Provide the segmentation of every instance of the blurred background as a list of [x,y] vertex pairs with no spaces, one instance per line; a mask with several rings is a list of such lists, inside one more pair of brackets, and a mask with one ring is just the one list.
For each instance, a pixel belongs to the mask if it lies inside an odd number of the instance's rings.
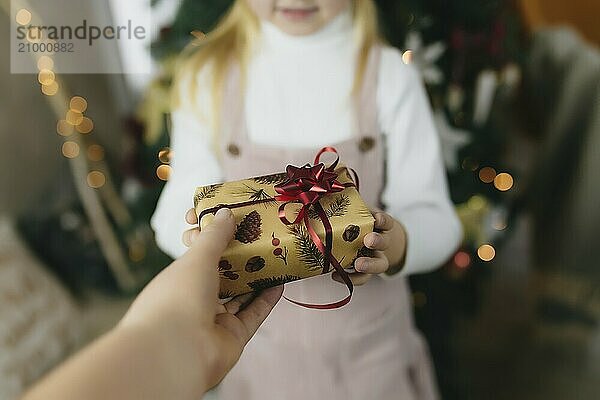
[[[453,198],[467,234],[462,247],[447,264],[434,273],[411,278],[416,322],[429,341],[443,399],[596,399],[600,397],[600,256],[597,252],[600,234],[600,71],[600,2],[585,0],[460,0],[378,0],[383,32],[388,42],[402,50],[404,63],[416,63],[427,86],[441,139]],[[10,75],[10,3],[1,0],[0,21],[0,177],[0,399],[11,399],[71,353],[110,328],[121,317],[138,290],[170,261],[156,246],[148,222],[170,169],[168,96],[175,57],[192,38],[209,30],[232,2],[228,0],[167,0],[137,1],[97,0],[81,3],[82,9],[115,24],[142,8],[153,7],[153,47],[103,46],[101,56],[126,64],[137,62],[139,52],[152,52],[153,74],[59,74],[50,57],[33,59],[41,74]],[[15,22],[26,26],[29,16],[23,11]]]

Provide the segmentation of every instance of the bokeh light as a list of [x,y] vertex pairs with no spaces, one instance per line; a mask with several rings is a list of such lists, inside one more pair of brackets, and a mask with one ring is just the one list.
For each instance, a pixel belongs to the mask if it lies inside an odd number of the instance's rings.
[[41,71],[44,70],[52,70],[54,67],[54,63],[53,59],[49,57],[44,55],[39,58],[37,62],[38,69]]
[[487,184],[489,184],[493,182],[497,175],[497,173],[495,169],[490,167],[483,167],[479,172],[479,177],[481,181]]
[[79,155],[80,151],[79,145],[77,143],[70,141],[68,141],[62,144],[62,153],[64,157],[71,159],[75,158]]
[[413,51],[412,50],[408,50],[404,52],[402,56],[402,60],[405,64],[409,64],[413,61],[414,55]]
[[70,101],[70,109],[76,112],[83,113],[87,110],[88,104],[85,98],[78,96],[74,96]]
[[42,85],[42,86],[41,90],[43,94],[48,96],[52,96],[56,95],[59,89],[59,84],[55,81],[48,85]]
[[495,177],[494,181],[494,185],[498,190],[502,191],[506,191],[510,190],[513,186],[514,184],[514,180],[512,176],[510,174],[506,173],[500,173]]
[[92,120],[90,118],[86,117],[82,117],[81,122],[78,124],[76,126],[77,131],[82,134],[87,134],[91,132],[94,128],[94,124]]
[[171,150],[168,148],[163,148],[163,149],[159,151],[158,157],[159,161],[165,164],[166,164],[170,163],[171,159]]
[[464,251],[460,251],[455,254],[455,255],[453,260],[455,265],[459,268],[463,269],[468,268],[471,264],[471,255]]
[[475,171],[479,168],[479,164],[475,159],[468,157],[463,160],[462,165],[463,170],[471,171]]
[[143,243],[133,242],[129,247],[129,257],[132,262],[140,262],[144,260],[146,256],[146,247]]
[[32,19],[32,13],[25,9],[20,9],[16,14],[15,18],[17,23],[21,25],[26,25],[30,23]]
[[474,195],[468,200],[467,205],[471,210],[476,211],[481,211],[486,205],[486,201],[482,196],[478,195]]
[[87,182],[90,187],[96,189],[100,188],[104,186],[106,182],[106,178],[104,174],[102,172],[98,171],[92,171],[88,174],[87,178]]
[[492,228],[498,231],[502,231],[506,229],[508,226],[508,224],[505,218],[499,217],[492,222]]
[[95,144],[88,146],[87,155],[89,160],[94,162],[98,162],[103,160],[105,156],[105,151],[104,149],[101,145]]
[[39,83],[46,86],[51,85],[54,81],[55,83],[55,73],[52,71],[48,69],[43,69],[39,72],[38,77],[38,79]]
[[83,116],[80,112],[72,111],[74,110],[69,110],[66,115],[66,121],[70,124],[74,126],[76,126],[82,123],[84,117]]
[[57,133],[61,135],[62,136],[69,136],[73,134],[74,130],[73,126],[69,124],[66,120],[59,120],[57,124]]
[[157,169],[156,173],[159,179],[163,181],[168,181],[169,178],[172,171],[171,167],[168,165],[162,165],[157,168]]
[[30,43],[40,43],[43,37],[43,31],[38,27],[31,27],[27,29],[27,33],[26,40]]
[[485,245],[480,246],[477,252],[480,259],[486,262],[492,261],[495,257],[496,255],[496,251],[494,247],[492,245],[488,244],[483,244]]

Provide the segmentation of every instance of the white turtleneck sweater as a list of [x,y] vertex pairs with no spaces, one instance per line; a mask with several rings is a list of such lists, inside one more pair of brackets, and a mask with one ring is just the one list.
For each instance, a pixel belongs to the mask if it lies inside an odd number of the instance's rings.
[[[256,143],[302,147],[309,143],[315,148],[347,139],[352,132],[352,107],[349,96],[355,77],[355,49],[351,14],[343,13],[317,33],[306,36],[289,36],[271,24],[263,22],[259,45],[249,66],[245,106],[249,138]],[[387,136],[387,184],[383,194],[383,201],[389,213],[404,225],[408,238],[406,265],[401,275],[428,271],[442,264],[458,246],[461,239],[461,227],[449,199],[438,137],[435,130],[429,103],[417,72],[402,62],[400,51],[384,46],[380,67],[377,100],[380,130]],[[210,145],[210,74],[207,69],[198,74],[198,100],[201,110],[180,109],[173,112],[172,151],[172,174],[161,195],[152,223],[159,246],[173,258],[186,252],[181,240],[182,232],[190,227],[184,222],[184,214],[191,206],[195,187],[223,181],[223,173]]]

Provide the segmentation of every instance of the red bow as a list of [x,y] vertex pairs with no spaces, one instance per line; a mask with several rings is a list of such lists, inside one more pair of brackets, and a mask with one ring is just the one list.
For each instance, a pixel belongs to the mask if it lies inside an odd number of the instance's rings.
[[[289,165],[287,168],[288,180],[280,185],[275,186],[275,191],[280,194],[274,198],[277,200],[288,203],[294,202],[303,204],[304,208],[306,208],[317,203],[322,197],[326,195],[343,191],[346,187],[337,181],[337,173],[325,168],[324,164],[320,163],[314,166],[308,164],[303,167],[297,167]],[[300,213],[297,219],[290,224],[296,224],[302,220],[302,216]]]

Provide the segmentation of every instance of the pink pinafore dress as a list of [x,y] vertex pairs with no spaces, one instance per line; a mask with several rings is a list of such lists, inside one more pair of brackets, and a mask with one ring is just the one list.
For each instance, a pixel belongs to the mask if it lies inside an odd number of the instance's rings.
[[[413,325],[409,290],[405,279],[385,280],[375,276],[366,285],[356,288],[350,304],[338,310],[323,311],[301,308],[282,299],[246,348],[240,360],[218,389],[219,400],[296,400],[437,399],[437,393],[426,347]],[[236,180],[285,170],[287,164],[300,166],[312,161],[320,147],[309,149],[294,149],[252,144],[248,139],[243,100],[241,94],[239,68],[232,68],[225,87],[222,122],[222,166],[226,180]],[[376,102],[380,49],[376,48],[371,53],[362,91],[356,102],[356,126],[354,134],[349,140],[329,144],[339,151],[342,162],[356,170],[360,177],[362,196],[370,207],[378,207],[384,183],[385,146],[378,123]],[[348,292],[346,287],[332,280],[330,274],[286,285],[285,295],[296,300],[311,303],[327,303],[344,298]]]

